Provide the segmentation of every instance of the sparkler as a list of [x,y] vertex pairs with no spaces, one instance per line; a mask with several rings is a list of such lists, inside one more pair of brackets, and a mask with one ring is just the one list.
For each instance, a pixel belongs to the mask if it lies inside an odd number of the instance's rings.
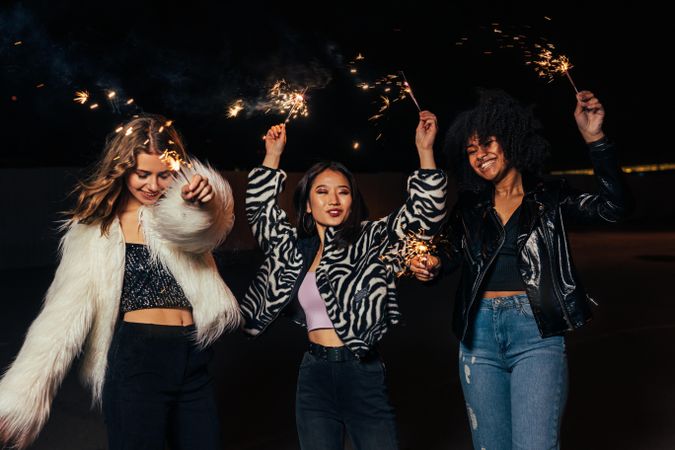
[[396,276],[399,277],[406,275],[411,275],[412,273],[409,269],[411,264],[414,259],[419,257],[421,262],[426,263],[428,256],[435,252],[437,247],[435,242],[438,238],[425,238],[423,229],[420,233],[409,232],[404,239],[400,240],[380,257],[381,260],[391,264],[398,269]]
[[418,112],[422,112],[419,104],[414,95],[411,87],[407,80],[403,71],[400,71],[401,76],[403,80],[404,91],[409,94],[411,98],[416,106],[418,110]]
[[169,166],[170,170],[175,174],[180,174],[185,181],[189,184],[190,180],[183,170],[183,165],[191,169],[192,165],[181,158],[181,156],[175,150],[171,150],[165,149],[160,158],[161,161]]
[[436,245],[428,239],[424,240],[424,232],[422,231],[419,235],[413,232],[409,232],[405,239],[404,244],[401,250],[401,254],[405,262],[405,268],[409,267],[413,259],[419,256],[421,262],[426,263],[429,255],[436,251]]
[[[568,57],[561,54],[556,56],[550,49],[542,48],[539,54],[537,55],[538,59],[527,63],[535,64],[535,70],[540,77],[549,79],[549,82],[553,81],[556,75],[563,74],[566,76],[577,94],[580,93],[569,73],[569,69],[573,67],[570,62]],[[554,48],[552,44],[548,44],[550,48]]]
[[302,92],[296,93],[293,97],[293,103],[284,123],[288,123],[291,119],[297,117],[298,114],[305,116],[307,115],[307,107],[304,95],[307,89],[306,87]]
[[268,92],[267,96],[269,101],[264,105],[266,113],[273,109],[281,114],[288,113],[284,123],[288,123],[292,119],[300,115],[306,117],[308,114],[308,109],[306,101],[305,94],[308,88],[306,87],[301,91],[295,90],[290,87],[286,81],[282,79],[275,82]]

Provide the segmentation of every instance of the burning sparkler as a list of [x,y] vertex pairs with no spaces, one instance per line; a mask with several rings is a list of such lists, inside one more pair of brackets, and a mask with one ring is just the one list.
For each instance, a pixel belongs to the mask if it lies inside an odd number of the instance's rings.
[[404,91],[410,96],[417,108],[420,113],[421,109],[419,104],[414,95],[411,87],[407,80],[403,71],[400,71],[401,76],[403,80]]
[[289,113],[284,122],[284,123],[288,123],[291,119],[297,117],[298,114],[305,116],[307,115],[307,107],[304,95],[307,89],[306,87],[301,93],[297,93],[294,97],[293,104]]
[[[573,67],[570,62],[568,57],[564,55],[555,55],[550,49],[542,48],[535,61],[528,62],[535,65],[535,70],[540,77],[548,78],[550,83],[554,79],[556,75],[563,74],[567,77],[575,91],[577,94],[579,92],[569,73],[569,69]],[[552,43],[549,47],[553,48]]]
[[305,117],[309,114],[305,95],[308,88],[306,87],[301,91],[292,89],[285,80],[279,80],[271,87],[267,95],[269,99],[266,112],[273,109],[282,114],[288,113],[284,123],[288,123],[292,119],[301,116]]
[[414,258],[420,258],[421,263],[426,263],[429,256],[435,253],[437,247],[436,242],[437,238],[425,238],[423,229],[420,233],[409,232],[404,239],[399,241],[383,255],[379,257],[382,260],[393,265],[397,270],[396,276],[399,277],[406,275],[412,274],[409,268]]
[[165,149],[160,158],[161,161],[169,166],[170,170],[176,174],[180,174],[187,183],[191,183],[188,177],[183,170],[183,165],[191,169],[192,165],[181,158],[181,156],[175,150],[171,150]]
[[409,232],[406,238],[403,246],[401,250],[401,255],[405,262],[405,268],[409,267],[413,259],[419,257],[421,262],[426,263],[429,255],[436,251],[436,245],[428,239],[424,239],[424,233],[423,231],[419,234]]

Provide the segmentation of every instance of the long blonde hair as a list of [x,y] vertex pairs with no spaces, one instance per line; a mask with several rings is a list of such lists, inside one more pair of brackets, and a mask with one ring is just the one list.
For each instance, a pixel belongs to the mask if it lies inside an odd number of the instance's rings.
[[188,160],[181,136],[167,119],[159,115],[143,114],[132,119],[122,125],[107,137],[104,149],[90,176],[78,182],[72,193],[77,196],[76,206],[71,210],[66,212],[70,223],[77,222],[89,224],[100,224],[102,234],[106,234],[115,218],[125,190],[125,176],[135,169],[138,153],[161,154],[166,150],[174,151],[184,160]]

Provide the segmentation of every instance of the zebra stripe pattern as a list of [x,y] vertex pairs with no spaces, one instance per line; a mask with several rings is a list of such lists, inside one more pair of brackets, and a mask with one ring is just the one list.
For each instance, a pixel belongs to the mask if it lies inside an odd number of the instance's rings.
[[[356,242],[347,248],[339,248],[333,241],[336,231],[333,227],[326,230],[324,252],[316,272],[317,284],[336,332],[350,350],[359,355],[364,355],[381,339],[390,325],[396,324],[400,317],[396,294],[396,267],[380,258],[385,254],[396,250],[409,231],[422,232],[429,238],[439,231],[446,214],[445,202],[447,178],[441,170],[420,170],[414,172],[408,179],[408,198],[404,205],[393,213],[379,220],[363,222],[361,232]],[[259,167],[250,171],[246,201],[247,217],[254,234],[265,254],[265,259],[242,302],[241,307],[246,323],[243,329],[251,334],[259,334],[274,320],[288,302],[302,271],[302,256],[297,247],[297,232],[289,222],[286,213],[277,205],[277,196],[281,192],[286,175],[283,171]]]

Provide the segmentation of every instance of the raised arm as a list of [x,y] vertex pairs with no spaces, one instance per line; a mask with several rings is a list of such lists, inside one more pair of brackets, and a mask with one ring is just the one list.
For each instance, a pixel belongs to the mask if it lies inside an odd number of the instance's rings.
[[599,100],[590,91],[583,91],[577,94],[577,103],[574,114],[577,125],[584,140],[588,146],[596,180],[599,187],[597,192],[592,194],[576,190],[564,184],[561,192],[560,203],[562,212],[565,216],[577,221],[586,222],[597,220],[603,220],[609,222],[615,222],[627,216],[632,209],[632,202],[627,188],[625,179],[616,158],[614,145],[608,140],[602,129],[605,115],[605,111]]
[[255,168],[249,173],[246,197],[246,208],[247,220],[258,243],[266,255],[283,242],[296,236],[296,231],[291,225],[285,212],[278,204],[277,198],[283,189],[286,174],[279,167],[280,160],[286,143],[286,135],[285,126],[282,124],[271,127],[265,136],[266,153],[262,166]]
[[407,184],[408,197],[404,205],[397,211],[387,218],[387,226],[390,240],[405,239],[408,232],[422,233],[429,238],[438,233],[446,214],[447,177],[443,171],[436,168],[433,150],[433,145],[438,128],[435,115],[428,111],[421,111],[420,117],[416,131],[415,141],[420,163],[420,169],[416,170],[409,178]]

